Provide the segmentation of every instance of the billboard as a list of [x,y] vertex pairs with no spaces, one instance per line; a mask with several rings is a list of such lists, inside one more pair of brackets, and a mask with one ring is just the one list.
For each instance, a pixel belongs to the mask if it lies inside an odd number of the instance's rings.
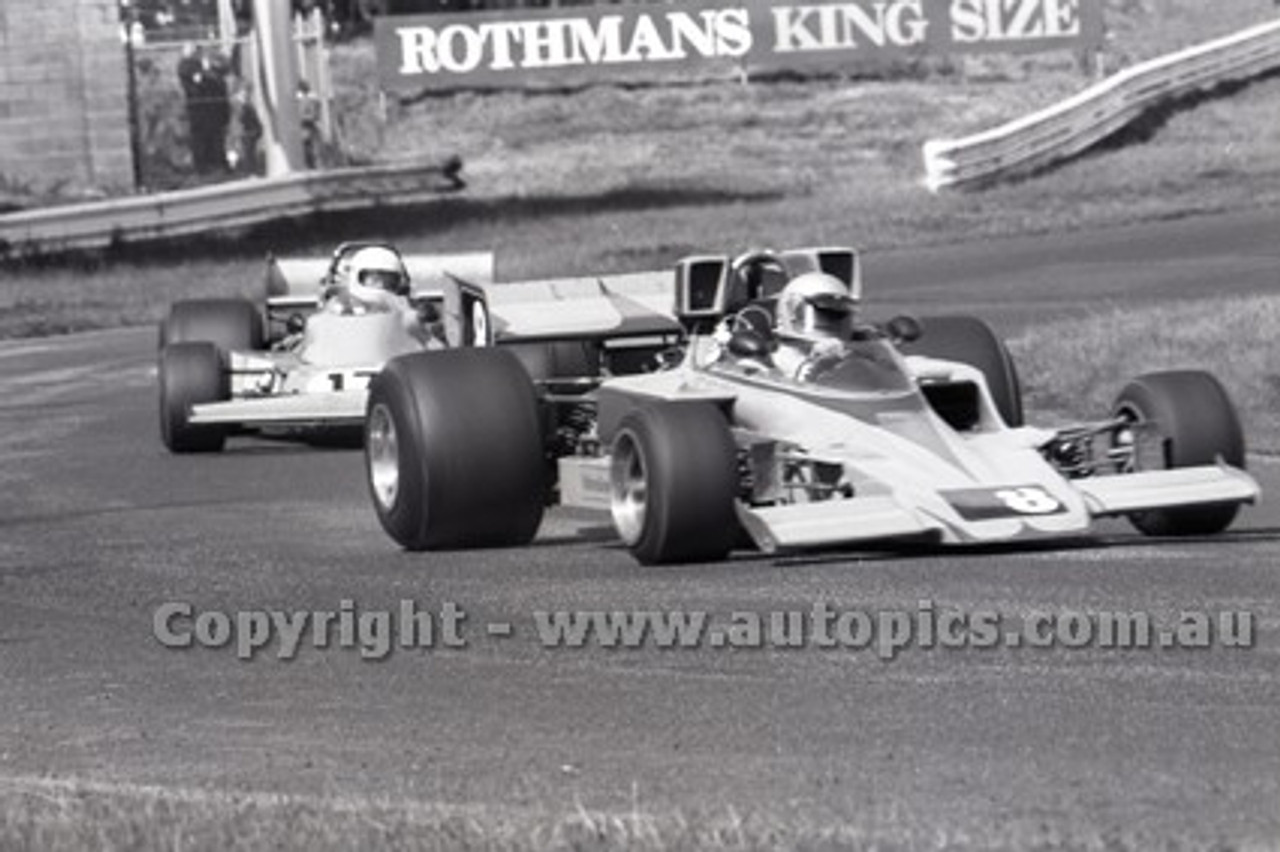
[[671,4],[590,6],[380,17],[375,26],[380,82],[385,91],[578,85],[591,82],[645,80],[659,77],[816,70],[828,71],[919,56],[987,52],[1025,52],[1100,46],[1103,39],[1102,0],[816,0],[812,2],[745,0],[738,2],[698,0]]

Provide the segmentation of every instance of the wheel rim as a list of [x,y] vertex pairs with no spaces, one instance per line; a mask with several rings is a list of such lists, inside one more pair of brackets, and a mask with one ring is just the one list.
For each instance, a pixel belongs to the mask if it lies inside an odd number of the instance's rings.
[[398,438],[393,417],[385,404],[378,404],[373,409],[369,417],[367,441],[368,471],[373,493],[380,507],[388,512],[393,509],[398,498],[400,471],[399,465]]
[[614,449],[611,464],[611,511],[615,526],[625,544],[632,547],[639,541],[643,533],[647,514],[647,473],[642,455],[633,437],[625,432],[619,439]]
[[1116,430],[1112,439],[1112,450],[1118,455],[1123,453],[1125,456],[1123,461],[1118,462],[1117,467],[1119,472],[1128,473],[1136,472],[1137,468],[1135,428],[1141,415],[1128,405],[1121,407],[1116,414],[1118,419],[1125,424]]
[[1128,455],[1127,463],[1121,465],[1121,472],[1129,473],[1141,471],[1163,469],[1168,467],[1163,445],[1163,437],[1157,435],[1155,439],[1156,447],[1150,446],[1151,435],[1146,435],[1147,444],[1143,443],[1143,430],[1152,428],[1152,424],[1143,411],[1131,404],[1125,403],[1119,407],[1115,417],[1125,422],[1125,426],[1118,430],[1113,439],[1113,449],[1127,451]]

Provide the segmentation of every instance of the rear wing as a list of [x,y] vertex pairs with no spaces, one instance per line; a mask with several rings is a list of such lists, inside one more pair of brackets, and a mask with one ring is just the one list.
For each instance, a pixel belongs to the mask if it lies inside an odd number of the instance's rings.
[[855,298],[861,295],[861,271],[858,253],[850,247],[795,248],[775,254],[781,269],[776,282],[758,284],[758,292],[740,292],[744,285],[732,271],[733,261],[727,256],[687,256],[669,270],[597,276],[497,283],[454,274],[445,277],[443,318],[445,338],[450,347],[483,346],[522,341],[593,340],[600,342],[651,337],[666,338],[705,328],[754,301],[771,299],[788,280],[807,272],[822,271],[842,280]]
[[523,341],[612,340],[679,336],[683,331],[675,312],[675,274],[673,270],[612,275],[499,283],[468,280],[451,275],[444,289],[443,325],[449,347],[484,346]]
[[[452,276],[483,283],[493,282],[495,275],[495,257],[493,252],[463,252],[444,254],[410,254],[402,257],[409,274],[414,302],[443,299],[443,284]],[[271,257],[268,261],[266,275],[267,311],[298,310],[315,307],[327,281],[332,262],[329,257],[285,258]]]
[[678,261],[675,272],[675,310],[682,323],[690,329],[706,328],[751,303],[773,300],[789,280],[809,272],[822,272],[833,276],[847,286],[854,299],[861,298],[862,280],[860,257],[856,250],[848,247],[793,248],[775,253],[782,270],[769,270],[763,281],[756,283],[756,292],[748,292],[732,272],[733,260],[727,255],[691,256]]

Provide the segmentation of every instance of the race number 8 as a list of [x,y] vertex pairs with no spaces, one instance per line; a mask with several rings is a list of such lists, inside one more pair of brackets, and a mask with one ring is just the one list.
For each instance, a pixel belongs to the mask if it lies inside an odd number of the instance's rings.
[[1026,487],[1022,488],[1000,490],[995,492],[995,497],[1005,504],[1009,509],[1017,513],[1034,515],[1054,513],[1061,508],[1060,503],[1040,488]]

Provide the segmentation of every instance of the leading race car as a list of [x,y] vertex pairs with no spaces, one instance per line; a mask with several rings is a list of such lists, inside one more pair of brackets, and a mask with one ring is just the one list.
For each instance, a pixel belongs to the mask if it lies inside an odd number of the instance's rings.
[[443,302],[442,283],[452,274],[483,282],[493,277],[493,255],[486,252],[401,257],[391,246],[379,243],[343,243],[330,258],[268,259],[265,309],[249,299],[204,299],[175,303],[160,328],[159,374],[161,435],[166,446],[175,453],[219,451],[228,435],[251,431],[309,435],[359,427],[363,420],[369,379],[393,356],[448,346],[440,332],[439,309]]
[[[1025,426],[1016,372],[1004,346],[985,323],[970,317],[897,318],[882,326],[860,322],[861,283],[857,253],[845,248],[684,259],[672,272],[526,285],[448,284],[446,298],[461,306],[453,321],[471,324],[473,348],[531,338],[581,343],[596,355],[578,377],[536,381],[501,349],[467,348],[397,357],[371,382],[366,427],[366,471],[377,516],[390,536],[408,550],[523,544],[534,536],[548,501],[608,510],[625,545],[643,563],[716,560],[745,542],[764,552],[909,540],[959,544],[1079,537],[1098,516],[1126,516],[1146,535],[1195,535],[1221,532],[1260,490],[1245,470],[1245,439],[1223,386],[1204,371],[1176,371],[1142,375],[1123,389],[1108,417],[1056,430]],[[618,376],[609,352],[630,338],[618,318],[625,315],[634,330],[675,320],[683,333],[676,339],[662,332],[641,345],[654,370]]]

